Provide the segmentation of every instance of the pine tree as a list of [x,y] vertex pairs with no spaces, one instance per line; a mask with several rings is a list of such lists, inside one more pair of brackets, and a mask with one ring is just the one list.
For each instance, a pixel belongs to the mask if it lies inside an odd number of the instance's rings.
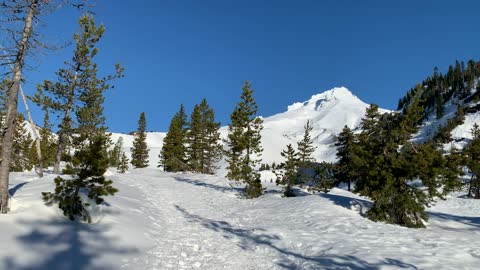
[[277,175],[277,179],[276,184],[283,186],[284,189],[282,194],[286,197],[292,197],[296,195],[293,192],[292,187],[294,186],[297,179],[297,173],[299,161],[299,155],[292,146],[291,144],[287,144],[287,149],[282,151],[281,155],[284,159],[284,161],[281,166],[282,166],[282,172]]
[[[13,139],[12,151],[11,155],[10,164],[9,170],[15,172],[22,172],[26,170],[31,170],[35,164],[36,158],[34,149],[33,144],[33,140],[30,133],[27,131],[25,126],[26,124],[24,117],[21,113],[17,113],[16,123]],[[0,129],[4,124],[7,107],[7,100],[9,88],[8,87],[12,82],[8,79],[4,79],[0,84]]]
[[[185,113],[184,107],[185,106],[181,105],[180,110],[176,113],[172,119],[170,124],[169,129],[164,139],[162,149],[160,155],[159,154],[160,160],[159,167],[163,165],[164,171],[170,172],[174,172],[192,170],[187,163],[187,150],[186,145],[187,137],[186,139],[187,127],[187,117]],[[198,153],[198,149],[195,149],[196,154]]]
[[[71,176],[71,179],[65,179],[59,176],[55,180],[56,187],[54,192],[43,192],[43,198],[47,205],[57,204],[66,216],[72,220],[78,218],[90,223],[92,219],[87,209],[92,203],[99,204],[104,203],[104,196],[114,195],[118,190],[112,186],[112,181],[107,179],[103,176],[108,167],[109,161],[107,150],[109,145],[110,137],[106,132],[105,119],[103,112],[103,106],[105,91],[111,88],[106,79],[97,79],[98,66],[89,59],[85,63],[84,67],[78,75],[83,80],[79,90],[78,101],[74,112],[78,125],[75,131],[76,135],[71,142],[75,151],[71,162],[63,172]],[[96,43],[103,34],[104,26],[97,27],[92,16],[86,15],[80,18],[80,26],[82,33],[75,36],[77,40],[89,40],[85,44],[81,43],[80,50],[87,50],[86,54],[82,51],[81,55],[95,55],[98,49],[94,47]],[[90,201],[81,198],[81,194],[85,195]],[[79,55],[76,51],[75,58]]]
[[120,162],[123,144],[123,137],[119,137],[113,148],[109,151],[109,165],[112,167],[116,167],[118,166]]
[[126,152],[121,151],[120,158],[120,160],[117,166],[117,170],[118,172],[123,174],[124,173],[127,171],[128,171],[128,165],[129,161],[125,153]]
[[40,142],[43,161],[43,165],[46,167],[53,166],[55,159],[55,149],[57,148],[56,144],[55,139],[51,130],[52,126],[49,119],[49,114],[48,109],[44,107],[44,115],[43,128],[40,129]]
[[11,163],[10,166],[10,171],[17,172],[22,172],[26,170],[31,170],[35,163],[35,154],[33,145],[33,141],[29,132],[26,130],[25,125],[26,124],[23,114],[18,113],[17,119],[17,123],[15,131]]
[[357,144],[355,136],[352,131],[348,126],[345,126],[342,131],[337,137],[337,140],[335,144],[337,148],[337,152],[338,164],[337,162],[338,169],[336,177],[342,182],[347,182],[348,186],[348,190],[351,191],[351,182],[357,178],[357,168],[360,167],[361,160],[357,156],[356,149],[358,149],[356,144]]
[[[358,135],[359,142],[356,154],[361,161],[361,166],[357,167],[358,178],[356,189],[362,195],[370,197],[373,201],[373,205],[366,216],[375,221],[379,221],[417,228],[424,227],[424,223],[428,218],[425,208],[437,197],[442,198],[441,187],[449,187],[455,177],[454,172],[446,172],[447,160],[439,150],[431,143],[420,145],[410,143],[405,141],[406,136],[402,127],[403,116],[393,113],[380,115],[375,107],[371,106],[362,121],[363,131]],[[414,179],[421,182],[422,189],[411,183]]]
[[312,155],[316,148],[313,145],[313,141],[311,137],[311,133],[314,127],[310,125],[309,119],[304,127],[304,135],[301,141],[297,143],[297,147],[299,156],[300,178],[302,185],[310,180],[312,180],[311,173],[309,173],[309,169],[311,169],[315,166],[313,166],[314,159]]
[[245,192],[246,198],[256,198],[263,194],[263,188],[261,182],[259,173],[255,171],[255,166],[262,160],[258,159],[262,152],[261,141],[261,133],[263,120],[256,116],[258,107],[252,95],[254,91],[250,88],[250,84],[246,81],[242,89],[241,101],[237,105],[231,115],[231,122],[228,128],[228,136],[226,142],[229,149],[226,153],[228,165],[228,172],[227,177],[231,180],[237,182],[242,182],[246,184]]
[[315,177],[311,186],[309,189],[310,191],[314,191],[327,193],[334,187],[336,183],[335,172],[334,167],[332,163],[322,162],[315,166],[315,170],[316,172]]
[[78,119],[76,119],[77,109],[81,107],[85,97],[83,97],[86,88],[91,84],[101,85],[106,89],[112,88],[108,81],[123,77],[123,68],[118,64],[115,65],[115,73],[102,78],[96,78],[94,82],[91,74],[97,71],[97,64],[93,62],[99,51],[96,45],[102,37],[105,29],[103,25],[97,27],[89,15],[85,15],[80,18],[80,23],[83,30],[81,33],[76,33],[73,38],[76,46],[73,56],[70,62],[65,62],[65,67],[60,69],[55,73],[58,78],[56,82],[49,81],[45,81],[37,87],[37,93],[32,97],[32,101],[42,108],[44,107],[55,114],[60,120],[57,133],[58,137],[54,168],[54,173],[60,174],[60,163],[72,141],[75,133],[80,133],[77,129]]
[[314,127],[310,125],[310,121],[309,119],[304,127],[304,135],[301,141],[297,143],[297,147],[298,151],[300,166],[309,166],[308,164],[310,163],[314,160],[312,156],[313,152],[315,151],[316,147],[313,146],[313,141],[311,137],[311,133]]
[[187,134],[188,147],[187,148],[187,162],[191,170],[201,173],[213,174],[216,168],[216,163],[221,159],[222,149],[220,142],[220,132],[219,134],[220,123],[215,121],[215,117],[213,109],[209,107],[209,106],[205,98],[201,103],[195,106],[191,116],[189,127]]
[[472,128],[471,132],[473,137],[471,141],[467,146],[465,150],[466,156],[467,154],[467,159],[466,164],[470,171],[472,176],[469,183],[468,196],[473,198],[480,199],[480,139],[480,129],[479,125],[475,123]]
[[145,114],[146,113],[142,112],[139,119],[137,132],[135,133],[134,138],[133,146],[131,149],[131,163],[134,167],[139,168],[144,168],[148,166],[149,162],[149,153],[148,155],[149,149],[147,148],[146,137],[147,139],[146,132],[146,119]]
[[203,131],[203,127],[202,118],[199,105],[195,105],[190,118],[189,128],[186,135],[186,139],[188,143],[188,147],[186,147],[186,155],[187,163],[190,169],[195,172],[202,172],[201,164],[203,160],[203,138],[204,136]]
[[436,106],[436,117],[437,119],[441,119],[444,115],[445,110],[444,99],[442,94],[437,94]]

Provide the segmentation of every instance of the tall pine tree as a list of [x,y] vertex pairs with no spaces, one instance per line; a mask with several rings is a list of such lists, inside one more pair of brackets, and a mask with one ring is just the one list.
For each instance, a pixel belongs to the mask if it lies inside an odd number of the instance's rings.
[[228,172],[227,177],[236,182],[242,182],[246,185],[245,190],[245,194],[247,198],[256,198],[263,194],[263,188],[261,182],[259,173],[255,170],[255,166],[261,161],[260,156],[262,152],[261,141],[261,133],[263,120],[256,116],[258,107],[252,95],[253,91],[247,80],[242,89],[241,101],[237,105],[231,115],[231,122],[228,128],[228,136],[226,142],[229,149],[226,154],[228,165]]
[[174,172],[192,170],[187,163],[186,135],[187,131],[187,118],[184,107],[185,106],[181,105],[180,110],[176,113],[172,119],[166,136],[164,139],[162,149],[160,155],[159,154],[160,160],[159,167],[163,165],[164,171],[170,172]]
[[[103,112],[103,107],[105,91],[112,87],[105,80],[97,78],[98,66],[89,59],[85,63],[84,67],[79,74],[83,80],[79,89],[78,102],[74,112],[78,125],[75,131],[76,136],[72,140],[75,151],[71,162],[63,172],[72,176],[69,178],[63,178],[59,176],[55,180],[56,187],[54,192],[43,192],[43,199],[48,205],[57,204],[66,216],[73,220],[78,218],[89,223],[92,221],[89,211],[91,204],[100,204],[104,202],[104,197],[115,194],[118,190],[112,186],[113,182],[103,177],[109,165],[109,160],[107,151],[110,139],[106,132],[105,119]],[[89,37],[81,40],[89,40],[79,48],[88,52],[82,52],[81,55],[89,55],[90,49],[94,56],[98,50],[95,45],[103,34],[104,30],[103,26],[98,27],[91,15],[86,15],[80,18],[80,27],[83,31],[75,37]],[[82,199],[82,194],[89,199]],[[75,52],[76,57],[80,52]]]
[[335,144],[337,151],[336,155],[338,159],[337,166],[338,168],[336,176],[337,179],[342,182],[346,182],[348,186],[348,190],[351,191],[351,182],[357,178],[357,168],[361,167],[361,160],[357,157],[358,148],[355,136],[351,129],[347,126],[344,126],[341,133],[337,136],[337,140]]
[[216,163],[221,159],[222,151],[221,153],[222,147],[220,143],[220,132],[219,134],[220,123],[215,121],[215,117],[213,109],[211,109],[205,98],[199,105],[195,105],[194,109],[191,115],[191,119],[189,125],[189,129],[187,133],[187,140],[188,144],[187,151],[187,159],[190,169],[196,172],[210,174],[214,174],[216,167]]
[[131,149],[131,163],[134,167],[139,168],[144,168],[148,166],[149,162],[149,153],[148,155],[149,149],[147,148],[146,137],[146,124],[147,126],[145,114],[146,113],[142,112],[139,119],[138,124],[138,128],[134,138],[133,146]]

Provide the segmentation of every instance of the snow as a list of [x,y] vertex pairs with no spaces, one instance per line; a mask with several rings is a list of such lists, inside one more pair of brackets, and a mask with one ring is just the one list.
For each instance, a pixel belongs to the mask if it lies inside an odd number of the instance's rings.
[[91,225],[69,221],[63,217],[56,207],[48,207],[43,204],[40,192],[53,190],[53,174],[40,179],[29,173],[13,174],[11,185],[13,200],[11,213],[0,217],[0,269],[243,269],[478,269],[480,258],[478,243],[480,239],[480,200],[465,199],[459,192],[428,209],[431,217],[426,229],[411,229],[371,221],[362,216],[371,204],[368,200],[341,189],[333,189],[331,193],[311,195],[301,191],[305,196],[282,198],[277,187],[267,181],[267,194],[255,200],[241,199],[237,189],[222,177],[191,174],[164,173],[157,169],[136,169],[122,176],[110,170],[108,176],[121,191],[115,196],[106,198],[108,205],[102,205],[95,214],[96,223]]

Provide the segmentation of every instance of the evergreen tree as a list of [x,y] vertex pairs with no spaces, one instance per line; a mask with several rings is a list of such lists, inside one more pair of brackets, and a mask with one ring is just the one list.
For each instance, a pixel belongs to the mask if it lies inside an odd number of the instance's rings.
[[55,159],[55,149],[57,148],[56,144],[55,139],[51,130],[52,126],[49,119],[49,114],[48,109],[44,107],[44,115],[43,128],[40,129],[40,142],[43,161],[43,165],[46,167],[53,166]]
[[304,127],[304,135],[301,141],[297,143],[297,146],[299,158],[300,175],[300,179],[301,185],[311,180],[311,175],[308,171],[313,167],[314,157],[313,159],[312,155],[315,150],[317,148],[313,146],[313,142],[311,137],[311,133],[314,127],[310,125],[309,119]]
[[316,147],[313,146],[313,141],[311,137],[311,133],[314,127],[310,125],[310,121],[309,119],[304,127],[304,135],[301,141],[297,143],[297,147],[298,151],[300,166],[309,166],[308,164],[310,163],[314,160],[312,156],[313,152],[315,151]]
[[148,166],[149,162],[149,153],[148,155],[149,149],[147,148],[146,137],[147,139],[146,132],[146,119],[145,114],[146,113],[142,112],[139,119],[137,132],[135,133],[133,145],[131,149],[131,163],[134,167],[139,168],[144,168]]
[[[21,172],[32,169],[37,159],[35,155],[34,147],[32,147],[33,143],[33,140],[30,133],[25,128],[26,123],[24,117],[21,113],[17,113],[15,130],[13,136],[13,142],[9,170],[15,172]],[[6,117],[7,104],[6,104],[8,95],[9,86],[12,82],[8,79],[4,79],[0,84],[0,128],[4,125],[5,115]]]
[[335,173],[334,167],[332,163],[322,162],[315,166],[315,169],[316,173],[312,184],[310,188],[308,189],[311,191],[318,191],[322,192],[327,193],[334,187],[336,182]]
[[96,45],[102,37],[105,29],[103,25],[97,27],[90,15],[85,15],[80,18],[80,25],[83,32],[74,34],[74,39],[76,47],[71,61],[65,63],[66,67],[61,69],[55,73],[58,78],[57,82],[46,81],[37,88],[37,92],[32,99],[34,103],[55,113],[60,119],[60,124],[57,131],[58,139],[54,167],[54,173],[60,173],[60,163],[68,148],[73,140],[74,134],[81,133],[77,129],[79,119],[75,119],[79,116],[82,117],[82,114],[89,114],[88,110],[93,110],[83,108],[83,113],[77,111],[85,101],[85,90],[93,84],[101,85],[98,91],[103,91],[112,87],[109,83],[111,80],[123,77],[123,68],[116,64],[114,74],[101,78],[96,77],[97,68],[97,64],[93,62],[99,51]]
[[436,109],[436,117],[437,119],[441,119],[444,115],[445,109],[444,104],[444,100],[442,94],[437,94]]
[[[181,171],[192,170],[187,163],[187,159],[186,152],[187,154],[186,143],[187,120],[183,104],[181,105],[180,110],[176,113],[172,119],[170,124],[169,129],[164,139],[162,149],[160,155],[160,162],[159,167],[163,165],[164,171],[169,172],[176,172]],[[198,155],[197,143],[196,146],[194,155]],[[198,113],[198,107],[197,110]]]
[[187,154],[188,164],[191,170],[201,173],[213,174],[216,168],[215,164],[220,160],[222,147],[220,143],[220,132],[219,134],[220,123],[215,121],[214,111],[209,106],[206,100],[204,98],[200,104],[201,105],[196,105],[192,113],[188,132],[187,133],[187,142],[188,140]]
[[22,114],[18,113],[17,119],[17,123],[14,135],[13,149],[12,153],[12,157],[10,165],[10,171],[17,172],[21,172],[32,169],[35,163],[35,154],[33,145],[33,141],[30,134],[25,127],[26,122]]
[[119,165],[121,157],[122,150],[121,150],[123,146],[123,137],[119,137],[113,148],[109,151],[109,166],[114,167],[120,166]]
[[[64,214],[72,220],[78,218],[90,223],[91,219],[88,209],[91,203],[100,204],[104,202],[104,196],[113,195],[118,191],[112,185],[112,181],[107,179],[103,176],[108,167],[109,161],[107,151],[110,139],[106,133],[105,118],[103,114],[103,104],[105,91],[111,88],[106,79],[97,79],[98,66],[89,59],[85,63],[84,68],[79,75],[83,81],[79,89],[78,101],[74,112],[78,125],[76,129],[76,135],[72,141],[75,151],[71,162],[63,172],[72,177],[67,180],[59,176],[55,180],[56,187],[54,192],[43,192],[43,198],[47,205],[57,204]],[[90,41],[80,46],[80,50],[85,50],[89,52],[76,52],[74,58],[80,55],[90,55],[90,49],[94,56],[98,50],[94,45],[102,35],[104,30],[103,26],[97,27],[92,16],[86,15],[80,18],[80,26],[82,33],[74,36],[84,40]],[[85,195],[91,202],[81,198],[81,194]]]
[[128,165],[129,161],[125,152],[121,151],[120,158],[120,160],[117,166],[117,170],[118,172],[123,174],[124,173],[127,171],[128,171]]
[[335,144],[337,148],[337,154],[338,162],[337,164],[338,168],[336,177],[342,182],[347,182],[349,192],[351,189],[351,182],[355,180],[358,176],[358,170],[361,166],[361,161],[357,155],[358,151],[358,147],[355,136],[352,131],[348,126],[345,126],[342,131],[337,137],[337,140]]
[[[382,221],[409,227],[424,227],[424,221],[428,219],[425,209],[436,197],[442,198],[441,187],[449,187],[454,177],[453,173],[446,173],[447,160],[440,151],[436,150],[435,145],[431,143],[420,145],[416,145],[405,141],[405,134],[401,127],[404,118],[394,113],[380,116],[372,105],[367,111],[367,115],[362,121],[363,132],[359,135],[359,150],[355,151],[362,162],[357,170],[359,174],[356,189],[362,195],[370,197],[374,202],[372,208],[367,212],[367,216],[374,221]],[[414,179],[421,183],[422,189],[412,183]]]
[[479,125],[475,123],[471,131],[473,137],[471,141],[467,146],[465,150],[467,157],[466,164],[470,171],[472,176],[469,183],[468,196],[473,198],[480,199],[480,139],[480,129]]
[[228,127],[228,135],[226,141],[229,150],[225,152],[228,164],[228,170],[227,177],[231,180],[237,182],[242,182],[246,184],[245,192],[246,198],[256,198],[263,194],[263,188],[260,179],[259,173],[255,171],[255,167],[260,161],[259,157],[262,153],[261,142],[261,133],[263,120],[256,116],[258,107],[252,95],[254,91],[250,88],[250,84],[246,81],[242,89],[241,101],[237,105],[231,115],[231,122]]
[[294,149],[291,144],[287,144],[287,149],[282,151],[280,155],[284,158],[284,162],[281,164],[283,171],[277,175],[277,179],[276,184],[283,186],[284,189],[282,194],[286,197],[292,197],[296,195],[293,192],[292,188],[295,184],[297,177],[297,173],[299,161],[299,155]]

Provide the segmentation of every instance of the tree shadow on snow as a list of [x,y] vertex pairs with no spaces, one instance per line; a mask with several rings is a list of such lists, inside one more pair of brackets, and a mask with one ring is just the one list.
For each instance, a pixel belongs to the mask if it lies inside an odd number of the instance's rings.
[[480,227],[480,217],[461,216],[449,214],[436,212],[429,212],[430,217],[434,219],[442,220],[447,221],[453,221],[464,224],[465,225],[471,226],[471,228],[453,228],[442,226],[440,227],[443,229],[457,231],[477,231]]
[[243,229],[245,228],[237,228],[225,221],[218,221],[201,217],[201,216],[189,213],[187,210],[177,205],[174,206],[179,210],[189,222],[196,223],[208,229],[222,234],[224,238],[230,239],[234,238],[240,240],[237,244],[244,250],[255,251],[255,246],[262,246],[277,252],[280,256],[280,260],[276,260],[276,264],[280,267],[286,269],[380,269],[387,266],[392,267],[410,269],[417,269],[414,265],[408,264],[398,260],[387,258],[376,263],[370,263],[352,255],[345,255],[327,254],[327,251],[319,252],[322,254],[314,255],[307,255],[281,247],[274,242],[281,240],[279,236],[272,234],[268,234],[265,229],[259,228]]
[[11,197],[12,196],[13,197],[16,192],[28,183],[29,182],[24,182],[20,183],[16,185],[12,188],[9,189],[9,193]]
[[208,183],[198,180],[191,179],[179,177],[175,177],[173,178],[177,181],[182,182],[190,184],[197,186],[204,187],[216,190],[222,192],[242,192],[243,190],[242,188],[234,187],[227,187]]
[[123,255],[137,253],[136,248],[119,247],[112,237],[105,236],[105,232],[110,228],[108,226],[95,224],[86,224],[57,218],[49,221],[21,221],[19,225],[34,228],[31,232],[17,237],[17,240],[24,245],[24,249],[35,255],[35,259],[27,265],[23,263],[19,263],[17,257],[23,256],[23,254],[16,254],[12,257],[5,258],[2,265],[0,265],[0,269],[19,270],[50,270],[55,269],[64,270],[82,270],[118,269],[118,266],[102,264],[94,261],[106,255],[117,254]]
[[326,193],[319,193],[318,196],[328,199],[334,203],[336,205],[343,207],[347,209],[352,210],[356,209],[363,217],[367,211],[372,207],[372,202],[366,200],[339,195],[332,194]]

